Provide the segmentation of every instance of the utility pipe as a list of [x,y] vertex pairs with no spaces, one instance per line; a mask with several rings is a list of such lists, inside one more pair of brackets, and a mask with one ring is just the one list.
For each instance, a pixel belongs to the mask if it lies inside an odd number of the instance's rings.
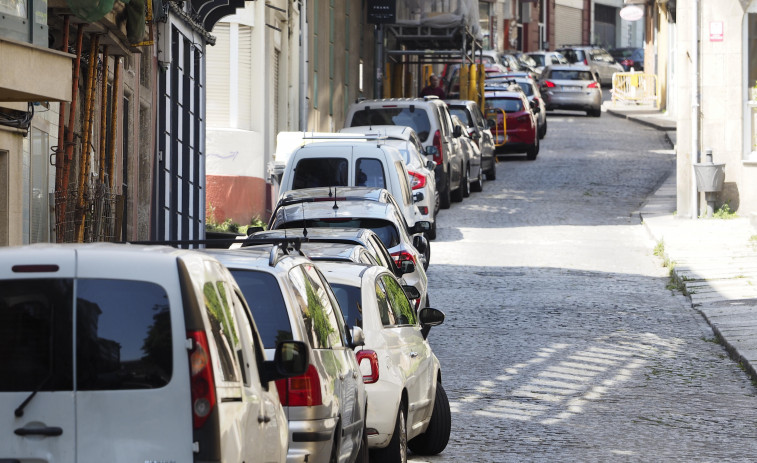
[[307,8],[305,0],[300,1],[300,39],[299,70],[300,92],[299,125],[300,131],[304,132],[307,131],[308,119],[308,50],[309,43],[308,38]]
[[692,71],[691,80],[691,157],[690,176],[691,214],[691,218],[696,219],[698,216],[698,202],[699,196],[697,188],[694,164],[698,163],[699,153],[699,44],[700,39],[699,20],[700,0],[693,0],[692,17],[692,40],[693,44],[691,56],[691,67]]
[[[100,123],[100,130],[98,182],[104,184],[103,178],[105,171],[107,141],[106,137],[107,131],[107,107],[108,95],[107,91],[108,73],[108,46],[104,44],[102,54],[102,60],[103,64],[101,88]],[[112,143],[115,141],[111,138]]]
[[[58,142],[55,160],[56,173],[55,182],[55,194],[56,242],[62,242],[63,238],[63,218],[61,215],[61,206],[59,202],[65,202],[63,179],[64,152],[65,148],[65,102],[61,101],[59,107],[58,136]],[[63,15],[64,23],[63,27],[62,48],[62,52],[68,52],[68,48],[70,19],[70,15]]]
[[[112,93],[111,119],[112,123],[110,128],[111,138],[111,144],[109,150],[109,164],[108,168],[109,186],[112,193],[114,186],[115,151],[116,143],[117,125],[120,98],[121,74],[121,69],[120,62],[121,56],[114,56],[114,77]],[[122,153],[123,156],[127,156],[127,153]]]
[[[70,168],[72,160],[74,145],[73,141],[74,133],[74,127],[76,112],[78,95],[80,71],[81,59],[82,55],[84,23],[79,23],[77,29],[76,54],[76,59],[73,71],[72,84],[72,98],[70,106],[68,127],[66,134],[64,165],[64,169],[62,181],[62,188],[67,192],[69,185]],[[64,224],[66,220],[66,212],[68,199],[68,195],[66,194],[61,207],[61,220]]]

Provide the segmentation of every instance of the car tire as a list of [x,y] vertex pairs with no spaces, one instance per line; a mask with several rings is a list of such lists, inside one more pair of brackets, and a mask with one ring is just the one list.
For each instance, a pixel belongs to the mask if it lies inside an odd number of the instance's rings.
[[391,439],[387,447],[371,450],[370,460],[384,463],[407,463],[407,452],[408,446],[404,406],[404,402],[401,402],[399,408],[395,424],[395,428]]
[[529,160],[535,160],[539,152],[540,146],[538,136],[535,139],[534,143],[531,147],[530,146],[526,152],[527,158]]
[[496,164],[492,166],[492,167],[486,174],[486,178],[489,182],[490,181],[496,180]]
[[450,188],[451,188],[449,172],[445,175],[446,178],[445,183],[445,187],[441,190],[440,195],[440,209],[449,209],[451,206],[451,192]]
[[[467,173],[461,177],[458,189],[451,193],[451,198],[452,202],[462,202],[465,196],[464,192],[464,188],[467,188],[468,182]],[[461,168],[461,172],[463,172],[462,170]]]
[[479,192],[483,191],[483,186],[484,178],[483,171],[479,166],[479,172],[476,181],[472,182],[470,187],[471,191],[475,192]]
[[431,228],[427,233],[426,231],[426,236],[427,240],[435,240],[437,235],[436,225],[436,221],[435,219],[432,223]]
[[539,138],[542,139],[544,138],[547,132],[547,122],[546,119],[542,127],[539,132]]
[[427,271],[428,268],[430,263],[431,251],[431,247],[429,242],[426,248],[426,252],[424,254],[424,261],[423,263],[424,271]]
[[332,444],[332,449],[331,454],[329,459],[329,463],[339,463],[341,435],[342,431],[339,425],[335,430],[333,443]]
[[463,197],[466,198],[470,196],[472,189],[471,191],[470,174],[470,167],[468,164],[465,168],[465,177],[463,182],[461,182],[461,188],[463,188]]
[[601,117],[601,108],[597,108],[597,109],[592,110],[589,112],[587,114],[593,117]]
[[408,446],[412,452],[421,455],[435,455],[441,453],[446,447],[449,441],[451,429],[451,415],[448,398],[442,384],[438,383],[436,388],[435,401],[434,407],[427,430],[422,434],[414,438],[408,442]]

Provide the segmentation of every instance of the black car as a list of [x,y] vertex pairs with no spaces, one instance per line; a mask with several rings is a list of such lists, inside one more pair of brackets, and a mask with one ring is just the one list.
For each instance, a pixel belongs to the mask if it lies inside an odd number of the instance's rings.
[[616,48],[609,50],[610,53],[613,57],[624,69],[627,73],[632,70],[637,71],[644,71],[644,48],[624,47],[622,48]]

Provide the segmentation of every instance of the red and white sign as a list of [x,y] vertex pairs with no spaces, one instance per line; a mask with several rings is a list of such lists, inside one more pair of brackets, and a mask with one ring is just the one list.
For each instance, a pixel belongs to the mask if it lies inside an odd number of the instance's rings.
[[722,20],[717,22],[710,22],[709,28],[710,36],[710,42],[716,42],[723,41],[724,35],[724,29]]

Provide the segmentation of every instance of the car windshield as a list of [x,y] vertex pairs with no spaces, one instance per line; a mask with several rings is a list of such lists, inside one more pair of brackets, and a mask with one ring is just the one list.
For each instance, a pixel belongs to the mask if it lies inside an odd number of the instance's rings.
[[357,326],[363,329],[363,320],[361,294],[361,288],[345,284],[331,283],[331,287],[336,297],[343,314],[345,321],[348,326]]
[[537,63],[538,66],[544,66],[545,64],[545,59],[544,55],[529,55],[535,63]]
[[282,295],[280,287],[275,277],[268,273],[243,269],[230,269],[242,292],[245,299],[248,303],[265,348],[274,349],[279,341],[292,340],[293,336],[286,305]]
[[593,80],[592,75],[589,71],[565,70],[553,70],[548,77],[554,80]]
[[485,101],[487,109],[493,109],[502,110],[507,113],[523,111],[523,107],[522,100],[514,98],[487,98]]
[[388,107],[368,108],[361,110],[355,112],[352,119],[351,126],[389,125],[408,126],[413,128],[421,140],[425,142],[429,135],[431,128],[431,124],[427,112],[414,106],[402,108],[400,107]]
[[277,228],[284,228],[288,229],[299,228],[365,228],[370,229],[377,234],[379,238],[387,249],[394,247],[400,244],[400,240],[399,233],[396,227],[392,222],[381,219],[365,218],[341,217],[337,218],[312,219],[291,221],[278,225]]

